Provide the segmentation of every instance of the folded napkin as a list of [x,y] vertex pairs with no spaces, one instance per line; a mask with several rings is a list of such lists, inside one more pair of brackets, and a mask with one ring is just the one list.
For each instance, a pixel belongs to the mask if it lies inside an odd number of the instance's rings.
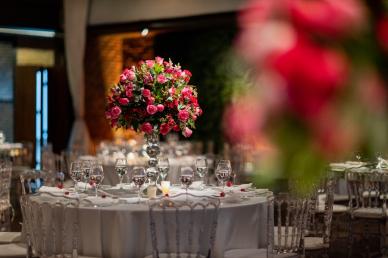
[[40,187],[38,191],[42,193],[64,193],[70,191],[67,189],[61,189],[57,187],[43,186],[41,187]]

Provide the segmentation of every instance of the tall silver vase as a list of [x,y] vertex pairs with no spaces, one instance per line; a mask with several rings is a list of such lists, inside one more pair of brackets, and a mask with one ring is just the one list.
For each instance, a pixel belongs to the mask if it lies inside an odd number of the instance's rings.
[[146,170],[146,174],[148,179],[148,183],[151,184],[155,185],[158,177],[158,171],[157,164],[158,166],[158,161],[157,157],[160,153],[159,138],[159,134],[154,133],[152,134],[146,134],[145,136],[147,145],[146,149],[146,153],[149,155],[148,167]]

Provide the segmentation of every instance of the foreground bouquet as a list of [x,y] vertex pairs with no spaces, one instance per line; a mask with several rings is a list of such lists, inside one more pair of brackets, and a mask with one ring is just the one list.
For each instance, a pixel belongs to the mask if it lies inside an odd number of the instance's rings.
[[173,64],[171,60],[168,62],[158,56],[154,60],[141,61],[137,66],[133,66],[124,70],[120,77],[120,82],[111,88],[111,94],[108,98],[108,103],[106,111],[106,116],[110,121],[112,127],[126,129],[131,128],[138,132],[143,132],[147,134],[158,134],[167,135],[170,131],[182,132],[183,136],[190,137],[195,126],[195,120],[203,113],[198,103],[196,89],[188,84],[192,74],[187,70],[182,70],[180,66]]

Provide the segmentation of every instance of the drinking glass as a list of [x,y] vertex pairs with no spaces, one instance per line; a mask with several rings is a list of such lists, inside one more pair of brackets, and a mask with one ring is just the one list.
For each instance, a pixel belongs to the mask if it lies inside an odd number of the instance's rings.
[[132,180],[134,184],[138,187],[138,203],[140,203],[141,197],[141,187],[145,182],[147,177],[146,176],[145,170],[144,167],[134,167],[132,173]]
[[201,179],[202,183],[201,185],[201,189],[203,189],[205,184],[204,180],[208,170],[207,159],[204,157],[201,157],[197,158],[195,163],[196,167],[196,171],[198,175]]
[[119,180],[120,189],[123,189],[122,182],[124,177],[128,172],[128,167],[127,160],[123,158],[120,158],[116,160],[115,166],[115,170],[118,176],[120,181]]
[[162,157],[158,159],[158,166],[159,174],[161,178],[161,181],[165,181],[165,179],[167,176],[169,169],[169,162],[168,158]]
[[92,167],[92,166],[94,162],[90,160],[84,160],[82,161],[81,162],[82,165],[81,165],[83,173],[83,180],[85,184],[84,189],[85,192],[87,189],[87,185],[89,182],[90,174]]
[[188,193],[188,187],[192,184],[194,177],[194,173],[192,168],[190,167],[182,167],[180,172],[181,172],[180,180],[181,180],[182,185],[184,185],[185,186],[186,194]]
[[78,182],[80,182],[82,181],[84,177],[83,173],[82,164],[80,161],[75,161],[71,163],[70,172],[70,176],[71,178],[74,182],[74,189],[77,194],[78,192]]
[[225,186],[225,182],[229,179],[231,171],[231,164],[229,160],[220,160],[216,168],[216,169],[215,173],[217,178],[222,184],[223,189],[222,192],[224,192]]
[[95,163],[95,164],[92,165],[90,172],[89,183],[94,186],[95,190],[95,196],[98,197],[98,188],[101,183],[102,183],[104,176],[103,166],[100,164]]

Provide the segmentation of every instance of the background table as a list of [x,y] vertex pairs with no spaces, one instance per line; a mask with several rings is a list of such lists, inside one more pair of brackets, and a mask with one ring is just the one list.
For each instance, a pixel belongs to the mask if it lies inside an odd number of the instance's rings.
[[[147,203],[137,204],[119,203],[112,206],[95,208],[89,207],[82,207],[78,208],[79,223],[80,229],[80,249],[83,255],[96,256],[100,256],[106,258],[122,258],[129,257],[134,258],[143,257],[152,253],[151,236],[149,226],[149,216]],[[266,247],[267,211],[268,206],[266,197],[254,197],[241,203],[222,203],[219,212],[219,217],[216,235],[215,250],[215,257],[221,258],[226,250],[238,248],[249,248]],[[47,218],[51,213],[46,210],[44,222],[50,223],[59,224],[58,218],[53,217]],[[53,203],[56,197],[40,196],[30,196],[39,202],[43,198],[52,198]]]

